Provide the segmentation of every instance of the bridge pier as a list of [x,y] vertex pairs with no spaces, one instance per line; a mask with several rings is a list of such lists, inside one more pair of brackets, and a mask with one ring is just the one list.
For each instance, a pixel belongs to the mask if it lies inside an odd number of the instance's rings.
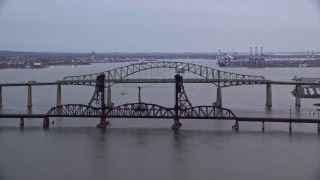
[[49,120],[49,116],[48,118],[47,116],[43,118],[43,128],[45,129],[49,128],[50,125]]
[[262,129],[263,133],[265,129],[265,123],[266,122],[262,121]]
[[28,106],[29,108],[32,107],[32,86],[30,85],[28,85]]
[[3,106],[2,101],[2,86],[0,86],[0,108]]
[[317,128],[318,134],[320,134],[320,123],[318,123]]
[[108,126],[109,124],[110,126],[110,122],[106,120],[106,117],[101,117],[100,120],[100,122],[97,126],[97,128],[104,128]]
[[271,84],[269,83],[267,83],[266,98],[266,106],[272,106],[272,91]]
[[292,122],[290,120],[289,125],[289,131],[291,134],[292,130]]
[[222,106],[222,93],[220,85],[219,87],[218,85],[217,89],[216,104],[220,106]]
[[301,92],[301,85],[296,85],[295,88],[296,95],[295,100],[295,105],[297,106],[301,106],[301,100],[300,96]]
[[61,84],[58,84],[57,87],[57,95],[56,99],[57,97],[56,102],[56,106],[61,106],[62,104],[61,97],[62,99],[61,94]]
[[111,89],[110,84],[107,89],[107,108],[112,108],[113,107],[112,98]]
[[175,118],[174,120],[174,124],[170,127],[173,129],[180,129],[178,128],[182,127],[182,123],[181,123],[178,121],[180,120]]
[[23,129],[24,127],[24,118],[22,117],[20,117],[20,128]]
[[240,130],[239,129],[239,122],[240,121],[236,120],[234,125],[231,127],[236,131]]
[[174,110],[175,114],[174,119],[174,124],[170,127],[173,129],[179,129],[182,125],[179,121],[179,108],[180,110],[179,103],[179,93],[183,92],[182,91],[182,87],[183,77],[178,74],[177,74],[173,77],[175,77],[175,103]]

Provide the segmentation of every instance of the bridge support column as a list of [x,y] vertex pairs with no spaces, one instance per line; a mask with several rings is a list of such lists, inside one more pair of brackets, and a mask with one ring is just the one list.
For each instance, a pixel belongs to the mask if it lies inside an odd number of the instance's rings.
[[219,87],[218,85],[217,89],[216,104],[220,106],[222,106],[222,93],[220,85]]
[[110,84],[107,89],[107,108],[112,108],[113,106],[111,93],[111,89]]
[[231,127],[236,131],[240,130],[239,129],[239,122],[240,121],[236,120],[234,125]]
[[100,122],[97,126],[97,128],[104,128],[109,125],[110,125],[110,122],[106,120],[106,117],[101,117],[100,120]]
[[2,101],[2,86],[0,86],[0,108],[3,106]]
[[24,118],[22,117],[20,117],[20,128],[23,129],[24,127]]
[[28,106],[29,108],[32,107],[32,86],[30,85],[28,85]]
[[301,106],[301,97],[300,99],[301,91],[301,85],[296,85],[295,88],[296,95],[295,100],[295,105],[297,106]]
[[265,129],[265,123],[266,122],[262,121],[262,129],[263,133]]
[[317,131],[319,135],[320,133],[320,123],[318,123],[317,127]]
[[61,97],[62,99],[61,94],[61,84],[58,84],[57,87],[57,98],[56,96],[57,100],[56,98],[56,104],[57,106],[61,106],[62,104]]
[[47,117],[44,117],[43,122],[43,128],[47,129],[47,127],[48,129],[50,125],[49,121],[49,117],[45,116]]
[[267,83],[266,98],[266,106],[272,106],[272,91],[271,84]]
[[290,120],[289,125],[289,132],[292,132],[292,122]]
[[173,129],[180,129],[178,128],[182,127],[182,123],[179,122],[179,108],[180,110],[179,103],[179,93],[183,92],[182,91],[182,85],[183,77],[178,74],[176,74],[175,77],[175,105],[174,109],[175,113],[174,120],[174,124],[170,127]]
[[178,128],[182,127],[182,123],[179,122],[179,117],[177,120],[175,117],[174,122],[174,124],[170,127],[173,129],[180,129]]

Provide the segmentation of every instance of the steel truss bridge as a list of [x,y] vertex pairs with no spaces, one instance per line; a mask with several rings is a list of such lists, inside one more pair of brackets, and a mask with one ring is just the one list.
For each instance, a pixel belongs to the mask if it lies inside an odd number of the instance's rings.
[[[50,117],[100,117],[101,120],[97,127],[106,127],[109,123],[106,119],[111,117],[114,118],[167,118],[174,119],[173,129],[179,129],[182,125],[178,119],[236,119],[236,117],[231,110],[217,106],[199,106],[193,107],[191,103],[188,99],[183,86],[183,77],[178,74],[175,75],[175,106],[171,108],[165,107],[155,104],[142,103],[140,97],[140,90],[139,93],[139,102],[135,103],[125,104],[114,107],[107,107],[105,101],[105,81],[106,77],[104,73],[101,73],[96,76],[95,89],[94,93],[88,105],[76,104],[71,104],[53,107],[49,111],[46,115],[46,120]],[[49,125],[48,120],[43,123]]]
[[262,76],[255,76],[240,74],[233,73],[222,71],[208,67],[191,63],[180,62],[160,61],[153,61],[155,62],[136,63],[126,66],[107,71],[92,74],[76,76],[68,76],[57,82],[65,84],[89,85],[94,86],[96,82],[96,78],[101,74],[105,74],[105,82],[108,83],[174,83],[174,80],[171,78],[156,78],[158,79],[143,77],[145,78],[134,79],[130,79],[131,75],[144,71],[152,69],[168,68],[175,69],[181,69],[188,72],[198,75],[199,78],[184,79],[184,83],[212,83],[218,86],[223,87],[240,85],[251,84],[265,84],[269,81]]
[[[4,84],[0,84],[0,107],[2,104],[1,86],[28,86],[28,104],[31,103],[31,85],[58,85],[57,92],[57,104],[61,104],[61,84],[65,85],[70,84],[96,86],[91,100],[87,105],[81,104],[76,104],[58,105],[50,109],[45,115],[37,114],[18,115],[16,114],[0,114],[0,118],[20,118],[20,127],[24,126],[24,118],[43,118],[43,125],[45,128],[49,127],[49,117],[100,117],[100,123],[96,126],[100,128],[109,125],[107,118],[150,118],[173,119],[175,123],[170,127],[173,129],[179,129],[182,125],[179,120],[182,119],[224,119],[235,120],[234,129],[239,129],[239,121],[251,121],[262,122],[262,128],[264,131],[264,122],[289,122],[289,130],[291,131],[291,122],[304,123],[318,123],[317,129],[320,134],[320,120],[308,119],[295,119],[295,120],[283,118],[265,118],[237,117],[230,109],[224,108],[219,103],[212,106],[193,106],[189,100],[184,89],[183,82],[188,83],[213,83],[218,87],[217,92],[217,96],[219,91],[220,87],[255,84],[267,84],[267,104],[272,102],[268,98],[268,93],[271,98],[271,91],[270,84],[282,84],[299,86],[311,83],[270,81],[261,76],[253,76],[226,72],[195,64],[180,62],[157,62],[137,63],[107,71],[92,74],[77,76],[68,76],[59,81],[38,83],[37,82]],[[111,95],[110,85],[116,83],[175,83],[175,103],[174,107],[164,107],[156,104],[142,103],[140,96],[140,87],[139,90],[139,99],[137,103],[129,103],[113,107],[105,103],[105,94],[112,96]],[[133,74],[152,69],[158,69],[165,68],[177,69],[190,72],[198,76],[199,78],[184,79],[179,73],[175,75],[174,79],[170,78],[138,78],[140,79],[130,78]],[[108,87],[108,92],[105,93],[105,87]]]
[[[161,106],[156,104],[140,103],[129,103],[110,108],[103,109],[81,104],[70,104],[54,107],[50,109],[46,116],[51,117],[101,117],[103,116],[113,118],[162,118],[172,119],[175,117],[175,113],[174,108],[169,108]],[[231,110],[225,108],[212,106],[198,106],[185,109],[179,109],[178,115],[179,119],[236,119],[236,117]],[[105,113],[102,112],[105,111]]]

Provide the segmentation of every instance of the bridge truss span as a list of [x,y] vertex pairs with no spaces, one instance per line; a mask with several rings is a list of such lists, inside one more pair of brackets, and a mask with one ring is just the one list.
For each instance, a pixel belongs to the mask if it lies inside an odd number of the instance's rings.
[[[129,103],[110,108],[104,108],[105,114],[102,113],[102,109],[93,107],[87,105],[75,104],[69,104],[61,106],[57,106],[50,109],[46,115],[48,117],[98,117],[123,118],[154,118],[173,119],[175,116],[174,108],[167,108],[156,104],[140,103]],[[213,106],[198,106],[190,108],[184,109],[179,109],[178,117],[182,119],[236,119],[236,117],[231,110],[224,108]]]
[[79,104],[66,104],[68,105],[57,106],[50,109],[46,115],[48,117],[101,117],[103,113],[102,112],[101,108],[96,108],[91,106]]
[[96,87],[92,98],[88,105],[76,104],[70,104],[54,107],[49,110],[44,119],[44,123],[47,127],[49,117],[100,117],[100,122],[96,127],[105,127],[110,124],[107,120],[108,117],[115,118],[151,118],[174,119],[174,124],[170,127],[173,129],[179,129],[182,125],[179,121],[179,119],[236,119],[236,117],[231,110],[223,108],[220,106],[199,106],[193,107],[189,101],[185,93],[183,83],[183,77],[177,73],[175,76],[175,104],[173,108],[164,107],[156,104],[142,103],[140,99],[140,88],[139,91],[139,98],[138,103],[133,103],[125,104],[114,107],[105,105],[105,85],[105,74],[100,74],[96,79]]
[[[154,104],[142,103],[131,103],[129,104],[125,104],[109,109],[107,113],[106,112],[106,117],[129,118],[167,118],[172,119],[175,117],[175,113],[174,108],[168,108]],[[236,119],[236,117],[230,109],[223,108],[215,106],[198,106],[185,109],[178,109],[178,115],[179,119]]]
[[236,117],[233,112],[229,109],[224,108],[215,106],[198,106],[190,108],[181,110],[179,116],[180,118],[189,119],[231,119],[236,119]]
[[130,104],[125,104],[109,109],[106,114],[106,117],[130,118],[171,118],[171,120],[174,116],[174,111],[172,108],[168,108],[154,104],[142,103],[128,103]]
[[[263,76],[256,76],[240,74],[227,72],[196,64],[183,62],[157,61],[152,61],[154,62],[135,63],[107,71],[91,74],[76,76],[70,76],[64,77],[61,83],[68,84],[91,85],[95,85],[95,81],[98,76],[105,73],[105,82],[111,83],[114,82],[126,82],[125,80],[130,76],[137,73],[151,69],[161,68],[165,68],[182,69],[197,75],[201,78],[208,80],[213,83],[217,85],[218,84],[222,87],[239,85],[246,84],[260,84],[268,82]],[[148,77],[143,77],[140,82],[142,82]]]

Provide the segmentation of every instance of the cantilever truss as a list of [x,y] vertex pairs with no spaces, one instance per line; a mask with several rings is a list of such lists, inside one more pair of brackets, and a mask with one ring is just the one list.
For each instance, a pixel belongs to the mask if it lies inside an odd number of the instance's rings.
[[[129,76],[139,72],[144,71],[149,69],[164,68],[182,68],[186,71],[190,72],[199,76],[203,79],[204,82],[208,82],[213,83],[222,87],[241,85],[250,84],[264,84],[268,82],[263,76],[256,76],[240,74],[233,73],[222,71],[208,67],[191,63],[179,62],[170,62],[166,61],[164,62],[158,61],[154,61],[156,62],[137,63],[126,66],[121,67],[111,70],[92,74],[77,76],[68,76],[64,78],[60,82],[64,84],[92,85],[95,85],[95,81],[97,77],[102,73],[106,74],[105,81],[111,83],[124,83]],[[139,82],[147,81],[147,79],[139,79]]]
[[[168,108],[154,104],[142,103],[132,103],[128,104],[125,104],[111,108],[112,109],[106,109],[105,117],[122,118],[152,118],[173,119],[175,115],[174,108]],[[223,108],[214,106],[197,106],[192,108],[182,109],[179,110],[179,118],[184,119],[236,119],[236,117],[230,109]],[[69,104],[67,105],[59,106],[51,108],[46,115],[48,117],[99,117],[103,116],[100,108],[96,108],[84,105],[74,104]]]

